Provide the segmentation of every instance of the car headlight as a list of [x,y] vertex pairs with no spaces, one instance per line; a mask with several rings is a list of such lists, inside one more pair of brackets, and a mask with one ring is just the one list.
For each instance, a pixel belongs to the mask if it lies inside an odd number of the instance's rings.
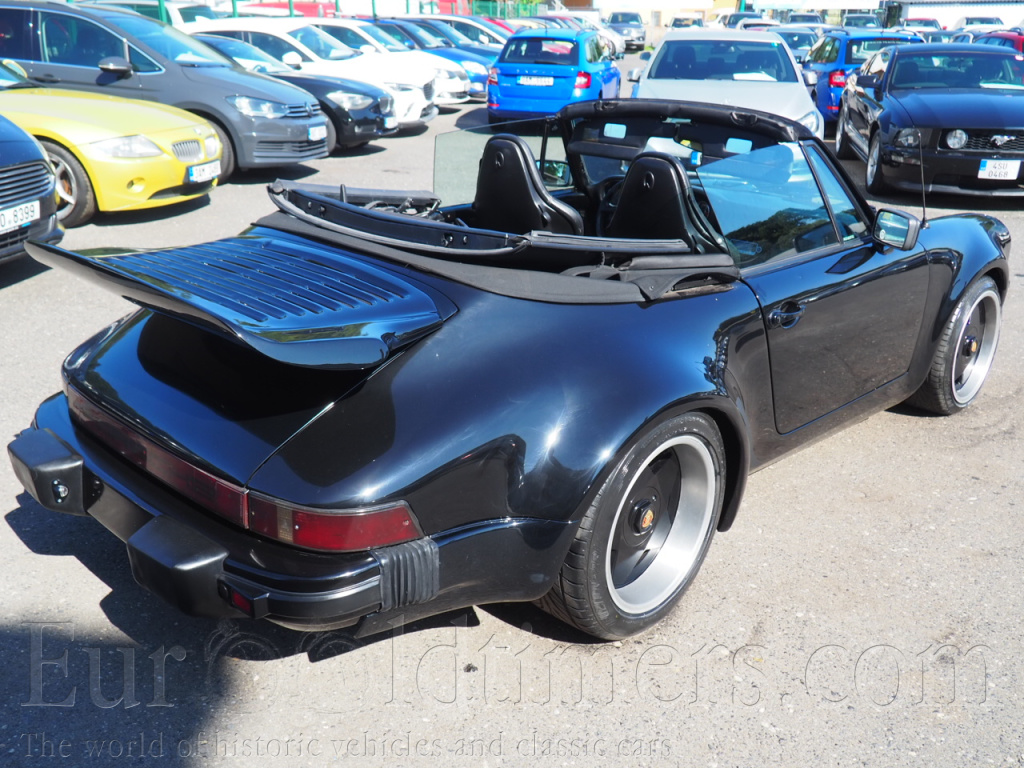
[[467,72],[478,75],[487,75],[487,68],[481,63],[473,61],[459,61],[461,65]]
[[287,113],[287,107],[283,104],[267,100],[246,96],[235,96],[227,97],[227,101],[242,114],[249,117],[260,117],[273,119],[285,117]]
[[945,140],[946,144],[950,149],[958,150],[966,146],[968,139],[967,133],[961,129],[955,129],[946,134]]
[[920,146],[920,133],[918,129],[914,128],[907,128],[899,130],[894,139],[894,144],[899,147],[908,148],[915,148]]
[[811,130],[816,135],[820,135],[822,130],[822,119],[820,114],[816,108],[802,117],[797,121]]
[[221,143],[216,135],[209,135],[204,140],[204,144],[205,152],[207,157],[216,157],[221,152],[222,148]]
[[348,110],[355,110],[364,109],[370,106],[374,101],[372,97],[362,94],[357,94],[340,91],[337,91],[326,94],[328,99],[342,108]]
[[136,158],[161,156],[164,152],[154,142],[142,135],[133,135],[104,140],[91,144],[92,148],[109,157],[116,158]]

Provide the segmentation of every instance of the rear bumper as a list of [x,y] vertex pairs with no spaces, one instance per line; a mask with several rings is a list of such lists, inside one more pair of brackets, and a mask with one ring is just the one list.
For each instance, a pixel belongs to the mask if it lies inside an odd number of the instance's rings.
[[296,629],[325,631],[362,623],[360,634],[386,630],[396,622],[480,603],[535,599],[547,591],[575,529],[568,523],[540,520],[487,521],[399,545],[366,552],[329,554],[307,551],[275,543],[235,527],[199,509],[112,454],[72,426],[63,394],[41,404],[33,427],[22,432],[7,448],[17,477],[33,498],[47,510],[92,517],[125,543],[134,580],[187,615],[215,618],[261,618]]

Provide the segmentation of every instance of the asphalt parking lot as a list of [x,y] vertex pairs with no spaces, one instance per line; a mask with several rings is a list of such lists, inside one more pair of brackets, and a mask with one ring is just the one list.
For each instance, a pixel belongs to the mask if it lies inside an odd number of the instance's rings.
[[[979,400],[956,418],[929,418],[898,408],[875,416],[753,476],[734,529],[716,538],[701,574],[670,619],[643,636],[613,644],[591,643],[529,606],[490,606],[449,614],[359,642],[340,632],[306,635],[252,622],[212,622],[180,616],[134,584],[120,543],[88,519],[59,517],[41,510],[21,490],[7,461],[0,461],[0,566],[5,574],[0,640],[0,765],[375,766],[622,766],[947,766],[1024,764],[1024,657],[1021,445],[1024,335],[1019,298],[1024,271],[1015,265],[997,362]],[[38,401],[59,389],[60,362],[76,344],[131,309],[126,302],[72,276],[24,261],[0,267],[0,320],[3,330],[0,431],[7,439],[29,424]],[[209,200],[171,210],[100,216],[88,226],[68,232],[63,244],[70,249],[157,247],[188,244],[235,234],[272,208],[264,189],[273,176],[249,174],[213,192]],[[441,116],[425,130],[282,172],[283,178],[387,188],[430,188],[434,135],[486,121],[481,109],[467,108]],[[938,197],[929,202],[929,217],[967,209],[992,212],[1008,224],[1017,242],[1024,242],[1020,202]],[[901,194],[880,202],[920,213],[920,199]]]

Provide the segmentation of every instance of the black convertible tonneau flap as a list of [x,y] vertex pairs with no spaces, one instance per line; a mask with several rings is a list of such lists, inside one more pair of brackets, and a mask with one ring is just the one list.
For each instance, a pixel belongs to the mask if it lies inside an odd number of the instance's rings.
[[457,311],[455,305],[436,290],[338,251],[328,252],[283,239],[240,236],[207,244],[147,252],[107,255],[84,255],[40,243],[28,243],[27,250],[33,258],[45,264],[71,270],[141,306],[227,336],[245,344],[269,358],[292,365],[332,369],[368,369],[383,363],[391,352],[431,332]]

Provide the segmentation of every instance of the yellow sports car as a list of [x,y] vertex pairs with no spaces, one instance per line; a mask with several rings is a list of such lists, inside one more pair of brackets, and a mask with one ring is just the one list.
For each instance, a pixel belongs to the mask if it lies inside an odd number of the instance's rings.
[[58,217],[66,228],[84,224],[98,211],[109,212],[148,208],[194,199],[211,191],[220,173],[221,144],[210,124],[186,111],[150,102],[62,89],[37,87],[13,68],[0,64],[0,113],[42,142],[57,175]]

